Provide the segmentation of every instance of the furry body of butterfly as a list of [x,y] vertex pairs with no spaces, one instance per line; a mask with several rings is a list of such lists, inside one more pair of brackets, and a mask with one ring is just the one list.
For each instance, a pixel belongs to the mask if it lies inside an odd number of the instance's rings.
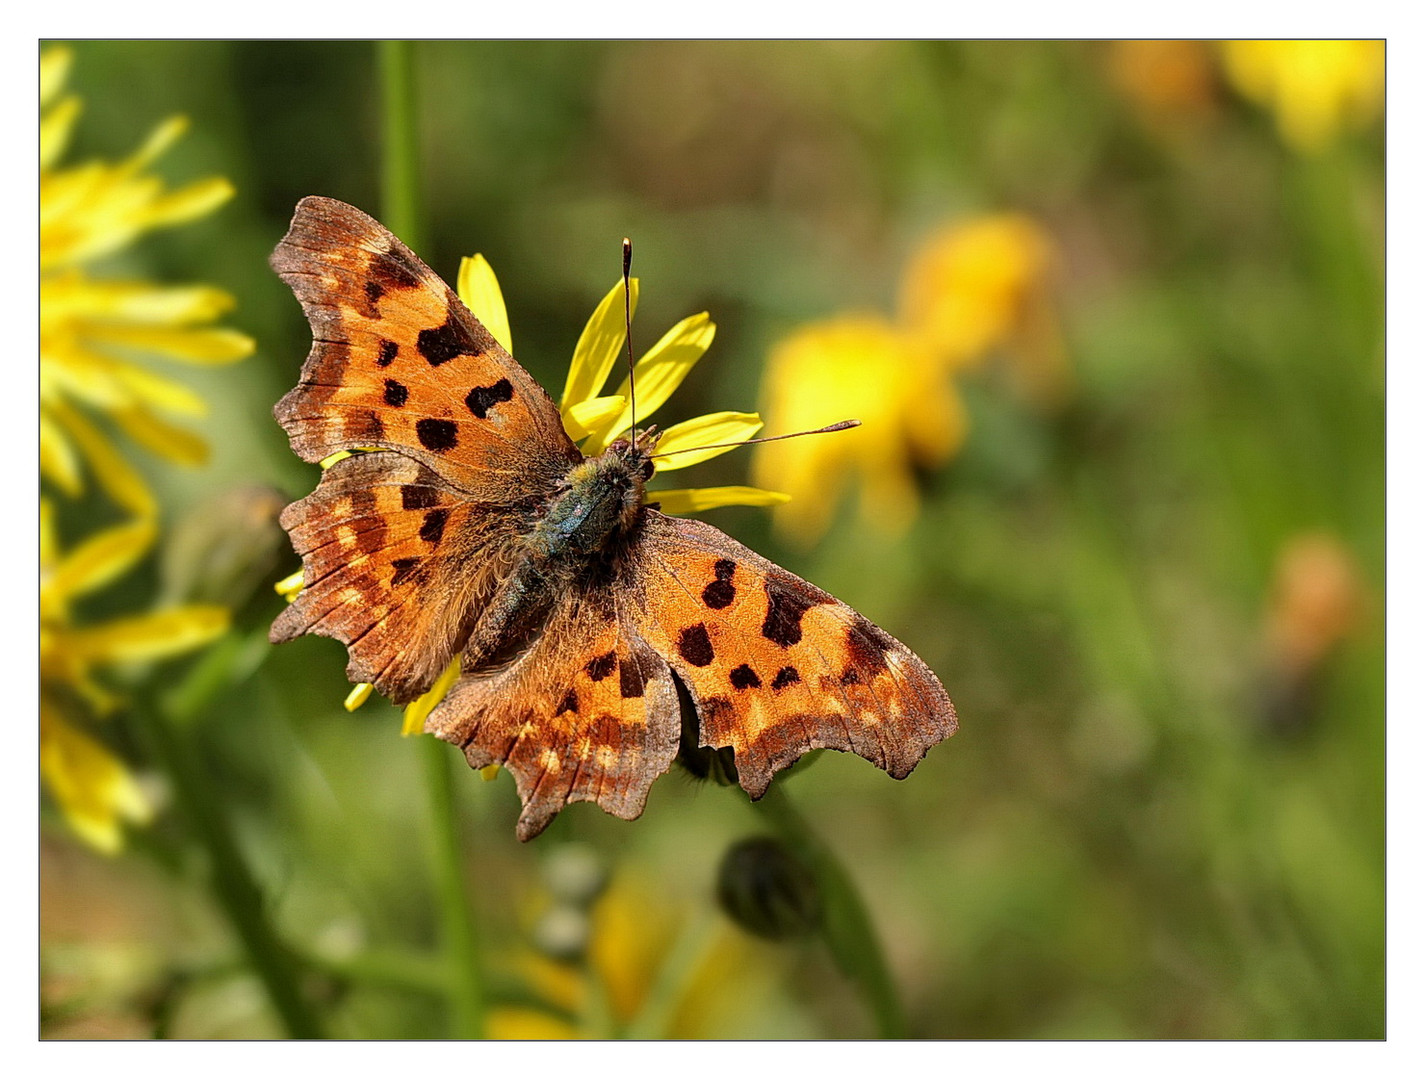
[[272,626],[274,643],[315,632],[346,643],[349,675],[402,704],[424,693],[458,654],[462,675],[428,720],[425,730],[461,747],[474,768],[498,762],[513,774],[523,805],[516,834],[529,840],[569,803],[587,800],[624,819],[641,814],[651,784],[677,756],[681,729],[678,683],[693,704],[699,745],[733,751],[740,785],[758,799],[776,772],[818,746],[855,752],[899,779],[956,726],[954,709],[935,675],[909,649],[844,604],[702,522],[667,517],[643,502],[655,438],[647,431],[616,442],[600,457],[585,457],[566,435],[557,407],[433,272],[373,218],[335,199],[304,198],[271,261],[304,306],[315,339],[298,384],[274,410],[298,455],[317,463],[343,450],[354,452],[325,470],[315,492],[285,509],[281,520],[303,561],[304,589]]

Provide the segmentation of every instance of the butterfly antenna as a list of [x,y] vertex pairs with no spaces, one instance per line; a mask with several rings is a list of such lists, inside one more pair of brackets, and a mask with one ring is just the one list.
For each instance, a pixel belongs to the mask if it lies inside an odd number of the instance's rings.
[[765,443],[809,435],[829,433],[855,428],[861,425],[861,421],[857,419],[847,419],[818,429],[739,441],[684,448],[666,453],[656,453],[649,456],[655,458],[673,456],[677,454],[688,453],[709,449],[740,446]]
[[636,429],[636,405],[634,369],[635,367],[631,336],[631,300],[630,272],[632,253],[632,243],[630,238],[624,237],[622,243],[622,270],[625,304],[626,343],[629,371],[630,428],[629,433],[630,444],[634,441]]

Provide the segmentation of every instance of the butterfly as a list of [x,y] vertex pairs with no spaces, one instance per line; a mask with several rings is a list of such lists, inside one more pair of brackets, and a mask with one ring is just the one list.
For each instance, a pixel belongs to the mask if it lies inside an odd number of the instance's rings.
[[937,677],[909,649],[848,606],[701,521],[666,516],[644,499],[658,437],[653,429],[632,431],[597,456],[585,456],[566,433],[558,407],[436,274],[375,219],[339,200],[305,197],[270,262],[303,306],[315,339],[297,385],[274,408],[296,454],[312,463],[351,451],[326,469],[313,493],[287,507],[280,519],[303,563],[303,589],[270,629],[273,643],[312,633],[337,639],[349,649],[348,675],[402,705],[425,693],[458,655],[460,678],[426,720],[426,731],[460,747],[472,767],[500,764],[513,775],[522,804],[516,835],[531,840],[569,803],[589,800],[622,819],[640,815],[652,783],[679,755],[684,695],[690,700],[698,745],[732,753],[737,780],[754,800],[763,796],[775,774],[815,747],[855,752],[900,779],[958,725],[953,707]]

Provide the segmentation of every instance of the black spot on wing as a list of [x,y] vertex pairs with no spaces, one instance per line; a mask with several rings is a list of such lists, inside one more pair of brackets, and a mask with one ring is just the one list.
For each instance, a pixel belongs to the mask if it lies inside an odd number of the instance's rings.
[[384,399],[387,404],[393,407],[401,407],[405,405],[408,399],[408,389],[404,384],[392,379],[386,379],[384,386]]
[[771,686],[773,690],[782,690],[787,686],[796,684],[800,682],[800,676],[798,670],[793,666],[788,665],[781,668],[774,677]]
[[383,368],[389,366],[396,358],[399,351],[398,343],[386,339],[382,339],[378,348],[377,365]]
[[490,386],[473,388],[466,397],[465,401],[472,414],[481,419],[486,419],[489,410],[499,403],[511,401],[513,394],[512,385],[508,379],[502,378]]
[[576,692],[571,688],[566,694],[563,699],[555,714],[557,716],[562,715],[566,713],[577,712],[578,708],[578,700]]
[[433,545],[441,540],[449,513],[449,509],[439,508],[430,510],[426,513],[419,530],[419,535],[421,539]]
[[417,485],[403,485],[401,489],[402,508],[406,510],[427,509],[439,505],[440,499],[439,493],[433,488]]
[[451,420],[424,418],[416,423],[417,438],[426,449],[436,452],[443,452],[453,449],[458,443],[456,424]]
[[394,250],[373,256],[368,267],[369,280],[367,287],[369,296],[371,285],[376,285],[384,292],[418,287],[422,281],[421,269],[410,255]]
[[617,664],[617,659],[615,653],[611,651],[589,661],[584,668],[592,681],[598,682],[609,676],[614,670]]
[[392,586],[398,585],[416,573],[421,563],[421,559],[412,557],[396,559],[391,562],[395,571],[391,582]]
[[762,680],[749,665],[744,663],[730,671],[729,680],[734,688],[738,690],[754,689],[762,686]]
[[686,662],[697,667],[704,667],[712,663],[714,656],[714,651],[704,623],[698,623],[684,629],[680,634],[677,646],[679,653]]
[[646,677],[636,659],[624,659],[619,662],[620,686],[620,694],[623,699],[642,697],[645,691]]
[[800,594],[769,578],[764,587],[768,598],[768,608],[762,627],[762,633],[765,638],[784,648],[797,644],[802,638],[801,620],[806,611],[821,601]]
[[736,587],[731,583],[737,566],[731,559],[719,559],[714,565],[715,579],[706,586],[702,593],[702,600],[707,607],[719,610],[726,608],[732,603],[736,595]]
[[460,355],[475,352],[461,328],[449,315],[446,321],[440,326],[423,330],[418,334],[417,349],[434,368]]

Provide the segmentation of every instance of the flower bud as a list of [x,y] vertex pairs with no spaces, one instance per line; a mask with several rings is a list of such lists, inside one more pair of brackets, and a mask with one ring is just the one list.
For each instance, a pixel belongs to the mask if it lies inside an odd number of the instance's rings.
[[725,853],[718,872],[717,893],[720,906],[737,925],[751,934],[771,940],[786,940],[810,934],[819,925],[821,913],[821,894],[813,871],[779,840],[769,837],[755,837],[738,841]]

